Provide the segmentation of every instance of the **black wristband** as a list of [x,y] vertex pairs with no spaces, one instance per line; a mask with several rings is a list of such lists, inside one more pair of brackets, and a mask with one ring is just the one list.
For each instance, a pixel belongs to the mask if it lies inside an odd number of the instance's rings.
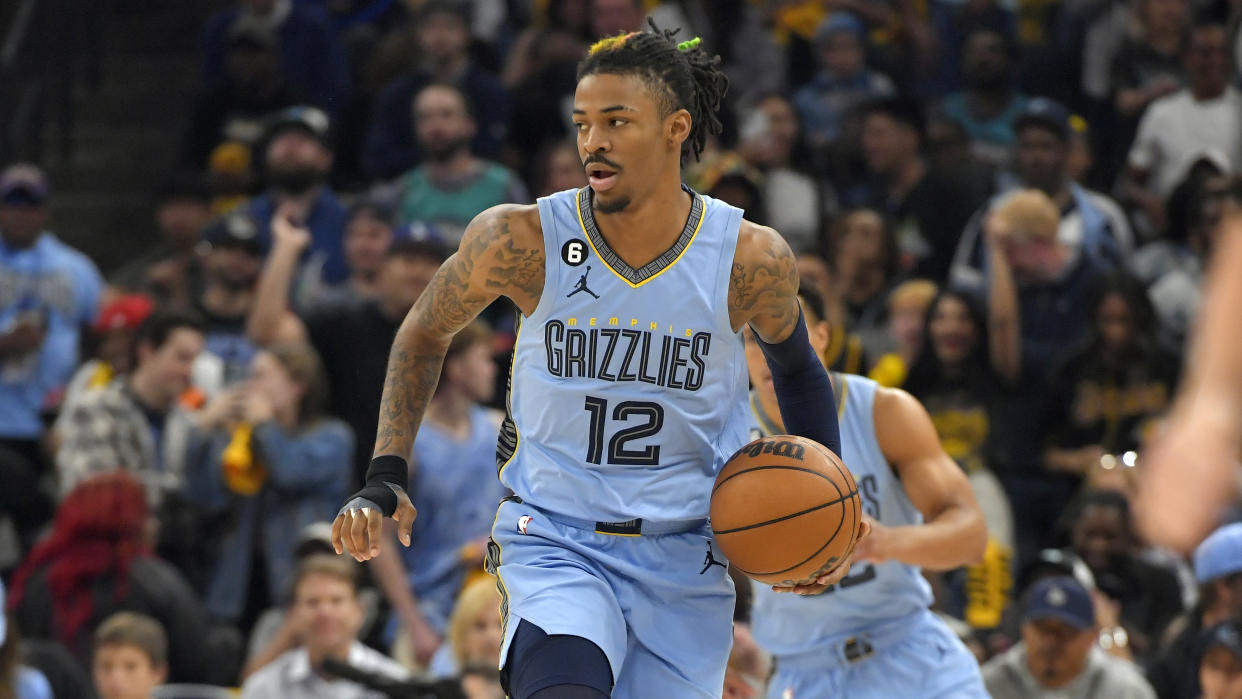
[[373,458],[368,468],[365,481],[366,485],[380,485],[386,483],[397,486],[404,491],[408,491],[408,475],[409,467],[407,461],[400,456],[389,454],[385,454]]
[[381,455],[373,459],[367,470],[366,481],[362,489],[348,498],[341,511],[371,507],[380,510],[384,516],[389,517],[395,513],[398,502],[397,489],[405,493],[408,483],[408,466],[405,460],[395,455]]

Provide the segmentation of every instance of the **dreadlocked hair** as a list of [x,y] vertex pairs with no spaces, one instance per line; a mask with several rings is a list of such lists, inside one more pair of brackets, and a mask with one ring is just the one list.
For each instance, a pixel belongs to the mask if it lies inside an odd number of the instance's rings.
[[654,92],[665,116],[679,109],[687,109],[692,119],[690,134],[682,147],[682,159],[692,153],[697,160],[704,149],[708,134],[720,134],[723,125],[717,115],[728,87],[728,79],[719,68],[721,57],[707,53],[698,37],[678,43],[674,38],[680,29],[661,30],[649,19],[650,31],[624,33],[602,39],[591,46],[586,58],[580,63],[577,74],[578,81],[591,74],[633,74],[643,80]]

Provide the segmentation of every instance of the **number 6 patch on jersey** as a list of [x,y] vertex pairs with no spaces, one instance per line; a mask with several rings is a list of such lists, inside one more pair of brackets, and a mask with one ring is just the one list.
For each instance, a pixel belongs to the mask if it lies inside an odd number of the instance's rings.
[[562,260],[567,264],[571,266],[579,266],[586,260],[587,254],[587,247],[585,241],[578,239],[570,239],[562,246],[561,253]]

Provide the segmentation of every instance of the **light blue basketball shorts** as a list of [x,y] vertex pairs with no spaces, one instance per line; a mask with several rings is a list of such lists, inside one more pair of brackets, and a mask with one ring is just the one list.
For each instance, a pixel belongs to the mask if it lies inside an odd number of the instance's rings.
[[[860,634],[848,654],[842,642],[797,656],[777,658],[775,674],[769,685],[768,699],[826,699],[832,697],[846,697],[853,699],[991,699],[982,680],[977,660],[955,634],[930,611],[925,611],[875,634]],[[871,651],[859,658],[858,645]]]
[[[720,697],[732,641],[732,621],[735,593],[724,556],[716,547],[707,523],[687,523],[691,530],[664,534],[608,534],[597,531],[595,525],[554,515],[509,498],[501,503],[491,534],[495,545],[489,555],[500,582],[505,631],[500,657],[502,669],[519,620],[525,619],[551,635],[565,634],[586,638],[600,647],[608,658],[614,677],[613,699]],[[642,531],[660,530],[644,522]]]

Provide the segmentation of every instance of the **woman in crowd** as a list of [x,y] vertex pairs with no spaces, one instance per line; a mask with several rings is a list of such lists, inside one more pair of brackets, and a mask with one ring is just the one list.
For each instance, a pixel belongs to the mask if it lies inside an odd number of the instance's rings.
[[1044,462],[1049,470],[1086,476],[1104,457],[1138,449],[1150,422],[1164,411],[1176,385],[1178,360],[1158,343],[1154,311],[1141,284],[1125,273],[1116,272],[1099,279],[1088,295],[1088,310],[1091,320],[1087,337],[1064,357],[1049,379],[1050,394],[1040,430],[1046,435]]
[[86,480],[66,496],[57,510],[51,534],[36,546],[16,573],[8,603],[12,616],[27,637],[58,640],[73,652],[83,665],[89,668],[93,628],[117,610],[137,611],[157,619],[168,632],[170,680],[182,682],[230,683],[236,676],[240,641],[226,632],[210,630],[204,608],[190,585],[177,570],[151,553],[155,527],[148,511],[144,487],[132,476],[120,470]]
[[492,666],[499,655],[503,634],[498,607],[499,598],[495,580],[489,576],[475,578],[462,589],[455,603],[449,622],[446,642],[432,659],[430,670],[435,676],[446,677],[456,675],[466,668],[482,665]]
[[974,298],[952,288],[946,288],[933,299],[928,310],[921,352],[913,363],[903,387],[924,404],[936,428],[945,452],[965,470],[986,519],[989,535],[984,561],[967,569],[967,582],[957,578],[955,587],[963,594],[961,615],[975,628],[992,628],[999,625],[1012,587],[1009,571],[1014,543],[1012,515],[1008,500],[996,476],[989,468],[993,414],[1001,396],[1001,382],[991,369],[984,312]]
[[311,523],[331,517],[348,490],[354,441],[350,428],[339,420],[323,416],[327,398],[326,379],[318,356],[308,344],[277,344],[255,355],[250,381],[222,392],[199,414],[197,428],[187,442],[186,486],[203,508],[229,522],[212,540],[219,546],[205,594],[207,607],[212,616],[248,627],[258,612],[282,598],[292,573],[296,533]]

